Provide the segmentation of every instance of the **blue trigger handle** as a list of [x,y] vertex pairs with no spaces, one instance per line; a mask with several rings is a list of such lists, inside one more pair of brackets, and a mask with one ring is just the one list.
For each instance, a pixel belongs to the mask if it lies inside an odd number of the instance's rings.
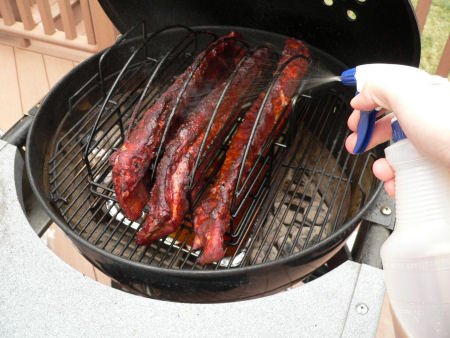
[[353,151],[355,154],[359,154],[363,153],[366,149],[369,143],[373,133],[375,125],[377,113],[378,113],[379,109],[375,109],[371,111],[360,111],[360,118],[357,129],[357,141],[355,147]]
[[[360,118],[357,129],[357,141],[353,151],[355,154],[359,154],[363,153],[366,149],[371,139],[374,130],[377,114],[382,108],[378,108],[371,111],[360,111]],[[360,93],[356,90],[355,96]]]
[[[363,153],[366,149],[368,145],[373,134],[377,115],[377,114],[382,108],[378,108],[371,111],[361,111],[359,123],[357,129],[357,141],[355,147],[353,151],[355,154],[359,154]],[[356,67],[345,70],[341,75],[341,80],[344,85],[351,86],[357,86],[357,81],[356,74],[357,70]],[[360,94],[357,90],[355,95]]]

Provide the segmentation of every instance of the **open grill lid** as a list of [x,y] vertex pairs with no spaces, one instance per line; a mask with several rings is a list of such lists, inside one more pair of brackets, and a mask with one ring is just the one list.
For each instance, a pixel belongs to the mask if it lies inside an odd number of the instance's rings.
[[124,33],[140,21],[145,21],[148,32],[155,31],[163,27],[178,24],[190,26],[217,25],[249,27],[278,33],[298,38],[329,53],[349,66],[377,62],[396,63],[414,66],[418,66],[420,58],[420,36],[413,8],[408,0],[282,0],[266,0],[262,1],[242,0],[211,1],[203,0],[174,0],[170,1],[162,0],[100,0],[102,7],[119,30]]

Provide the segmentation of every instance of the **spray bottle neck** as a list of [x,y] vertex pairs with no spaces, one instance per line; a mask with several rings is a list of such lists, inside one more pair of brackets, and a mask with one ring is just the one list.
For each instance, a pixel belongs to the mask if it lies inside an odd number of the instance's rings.
[[401,127],[396,117],[394,117],[391,121],[392,134],[392,138],[393,142],[396,142],[407,138]]

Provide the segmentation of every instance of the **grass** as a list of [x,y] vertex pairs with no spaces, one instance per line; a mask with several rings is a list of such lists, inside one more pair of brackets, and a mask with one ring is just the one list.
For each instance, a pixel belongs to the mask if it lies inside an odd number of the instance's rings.
[[[438,65],[444,48],[450,31],[450,0],[433,0],[431,6],[424,29],[421,36],[422,47],[420,67],[430,73],[435,73],[436,69]],[[416,6],[418,0],[411,0],[412,4]]]

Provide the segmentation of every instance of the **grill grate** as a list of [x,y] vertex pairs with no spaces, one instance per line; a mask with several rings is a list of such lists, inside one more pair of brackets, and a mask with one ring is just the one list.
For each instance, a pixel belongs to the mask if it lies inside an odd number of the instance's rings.
[[[253,174],[239,187],[240,202],[235,204],[233,229],[229,236],[226,257],[219,263],[204,267],[197,264],[198,252],[193,252],[190,246],[193,238],[189,215],[177,232],[147,247],[138,247],[133,239],[143,219],[132,222],[123,216],[115,198],[108,158],[124,139],[125,133],[171,83],[175,76],[184,70],[213,37],[210,33],[183,28],[184,34],[173,46],[166,44],[165,50],[152,53],[155,44],[161,45],[157,33],[136,38],[131,42],[130,58],[116,70],[106,75],[103,64],[114,58],[114,48],[121,49],[120,45],[129,43],[127,35],[116,45],[105,52],[100,59],[97,73],[70,98],[68,114],[59,129],[53,155],[49,162],[49,180],[52,201],[72,230],[85,240],[103,250],[132,261],[172,269],[225,269],[263,263],[297,253],[325,239],[356,214],[370,196],[377,184],[369,170],[376,156],[372,153],[352,157],[344,149],[345,138],[348,134],[345,123],[349,112],[348,97],[342,96],[340,89],[330,86],[298,96],[286,130],[279,139],[273,141],[266,156],[261,156]],[[224,153],[227,141],[222,143],[213,162],[217,164]],[[232,133],[240,119],[236,119],[235,127],[229,128],[228,135]],[[255,89],[254,97],[258,94],[260,88]]]

